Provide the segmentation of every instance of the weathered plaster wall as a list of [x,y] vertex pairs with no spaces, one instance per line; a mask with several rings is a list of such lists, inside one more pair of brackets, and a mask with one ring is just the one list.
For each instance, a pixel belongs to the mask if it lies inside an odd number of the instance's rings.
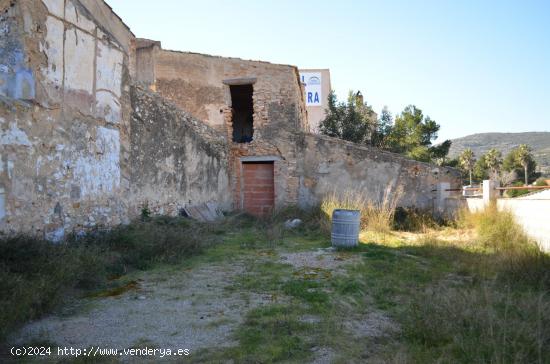
[[451,188],[460,188],[461,184],[460,173],[456,170],[418,162],[410,160],[398,155],[320,135],[306,134],[300,142],[300,154],[304,156],[299,161],[300,184],[299,203],[303,207],[315,205],[320,202],[324,195],[332,193],[340,194],[347,190],[356,191],[373,201],[382,201],[387,190],[395,196],[401,190],[401,195],[398,206],[412,206],[422,209],[432,210],[435,206],[437,184],[449,181]]
[[146,39],[137,39],[136,42],[136,74],[135,81],[146,87],[154,90],[155,75],[154,72],[155,56],[160,48],[160,42]]
[[0,151],[0,233],[27,232],[42,234],[52,240],[59,240],[69,232],[100,226],[111,226],[122,223],[139,214],[145,204],[157,213],[174,214],[184,205],[212,201],[218,202],[222,208],[228,208],[231,196],[228,192],[228,148],[225,138],[156,95],[130,87],[132,68],[136,69],[135,40],[127,28],[103,1],[54,0],[19,0],[1,4],[0,29],[2,33],[0,55]]
[[33,72],[25,58],[25,47],[23,39],[24,32],[23,28],[18,20],[21,16],[21,10],[12,3],[4,3],[4,9],[0,9],[0,97],[7,97],[13,99],[32,100],[35,96],[35,89]]
[[0,39],[8,45],[2,48],[2,60],[7,59],[13,61],[8,65],[17,82],[19,71],[24,73],[24,83],[10,82],[0,101],[0,189],[3,193],[0,210],[0,232],[26,231],[45,234],[51,240],[59,240],[68,230],[88,228],[99,224],[112,225],[127,220],[128,213],[126,201],[123,197],[129,185],[129,175],[127,165],[129,146],[129,56],[124,49],[88,9],[77,0],[18,0],[11,3],[7,9],[1,9],[5,20],[0,20],[7,36]]
[[213,201],[217,202],[222,209],[229,209],[231,205],[231,197],[227,192],[229,188],[228,171],[228,145],[223,135],[187,114],[157,95],[135,86],[132,90],[132,103],[134,107],[131,120],[131,194],[129,199],[136,209],[146,205],[153,213],[170,214],[177,214],[181,207]]

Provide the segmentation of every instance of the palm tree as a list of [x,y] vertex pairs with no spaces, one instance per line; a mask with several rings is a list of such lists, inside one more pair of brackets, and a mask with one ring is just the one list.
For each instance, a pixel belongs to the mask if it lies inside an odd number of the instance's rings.
[[463,151],[459,157],[459,163],[461,167],[465,170],[469,172],[469,176],[470,186],[474,185],[473,184],[472,174],[476,161],[473,151],[469,148],[468,148]]
[[529,164],[532,159],[531,149],[528,145],[524,144],[523,144],[518,147],[516,156],[517,160],[518,163],[522,165],[524,169],[525,185],[528,185],[528,170]]
[[497,177],[502,163],[502,153],[496,149],[495,150],[494,148],[489,150],[485,156],[485,161],[487,166],[491,171],[492,176],[490,176],[494,178]]

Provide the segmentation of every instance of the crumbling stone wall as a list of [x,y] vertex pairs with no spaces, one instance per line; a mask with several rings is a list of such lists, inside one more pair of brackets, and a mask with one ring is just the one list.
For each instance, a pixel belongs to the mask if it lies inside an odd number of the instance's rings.
[[[267,62],[243,60],[238,58],[228,58],[194,53],[163,50],[159,42],[142,39],[137,39],[137,51],[144,50],[143,55],[137,54],[137,63],[141,65],[136,80],[144,82],[164,97],[174,102],[177,106],[213,127],[224,132],[231,126],[225,114],[231,108],[231,100],[229,85],[234,84],[252,83],[254,90],[254,124],[259,133],[257,139],[261,138],[262,127],[269,123],[282,127],[291,128],[295,131],[308,129],[298,72],[295,66],[272,64]],[[268,113],[273,105],[292,107],[295,114],[292,119],[283,121],[272,118]]]
[[389,198],[398,198],[398,206],[410,206],[436,212],[435,202],[437,186],[442,182],[449,182],[451,188],[461,188],[461,176],[458,170],[415,161],[393,153],[385,152],[375,148],[363,146],[329,137],[313,134],[305,134],[300,141],[300,154],[304,156],[299,161],[300,184],[299,203],[302,207],[312,206],[321,202],[323,197],[327,194],[335,193],[340,195],[346,191],[356,191],[370,200],[382,202],[386,193],[390,193]]
[[[140,40],[137,52],[137,64],[142,67],[138,73],[138,80],[146,84],[161,95],[225,135],[230,145],[229,170],[234,209],[242,208],[241,171],[243,158],[252,156],[274,161],[276,207],[298,202],[298,183],[299,177],[296,172],[296,139],[300,132],[308,130],[302,87],[296,67],[257,61],[249,61],[236,58],[225,58],[201,54],[163,50],[158,42]],[[251,143],[232,143],[232,122],[230,85],[247,84],[253,85],[253,117],[254,135]],[[147,60],[140,60],[143,55]]]
[[134,86],[131,93],[133,109],[131,121],[131,151],[130,155],[131,183],[130,200],[134,210],[147,206],[153,213],[175,215],[181,207],[216,201],[221,209],[231,209],[230,196],[227,192],[229,188],[228,169],[228,145],[223,135],[178,108],[158,95]]
[[[295,203],[305,207],[318,204],[327,193],[340,192],[347,190],[358,191],[376,202],[383,199],[385,193],[403,192],[399,202],[400,206],[413,206],[424,209],[434,208],[435,190],[439,182],[450,182],[454,188],[460,186],[460,175],[455,170],[418,162],[393,154],[327,137],[309,134],[305,116],[302,90],[295,67],[231,58],[224,58],[192,53],[164,51],[158,42],[142,40],[145,60],[137,62],[143,65],[144,80],[148,86],[226,135],[231,148],[229,159],[229,172],[233,194],[233,208],[242,208],[242,162],[251,157],[266,158],[274,161],[276,208]],[[231,143],[231,97],[228,85],[240,83],[253,83],[254,137],[252,143]]]
[[131,86],[132,74],[136,72],[135,39],[129,30],[104,2],[81,0],[16,0],[0,2],[0,29],[2,33],[0,57],[0,233],[27,232],[42,234],[52,240],[60,240],[68,232],[123,223],[140,213],[141,207],[148,205],[154,212],[176,214],[182,205],[216,200],[223,208],[228,206],[227,145],[225,139],[203,123],[193,119],[160,97]]

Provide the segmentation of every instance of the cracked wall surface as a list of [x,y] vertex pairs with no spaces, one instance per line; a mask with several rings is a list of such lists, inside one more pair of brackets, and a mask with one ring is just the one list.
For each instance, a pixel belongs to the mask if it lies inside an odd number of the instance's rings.
[[[193,53],[163,50],[159,42],[141,40],[137,55],[142,83],[204,121],[224,134],[230,146],[229,163],[230,184],[233,195],[233,208],[243,208],[242,163],[250,157],[273,159],[274,165],[275,207],[282,207],[293,203],[305,207],[317,205],[327,193],[340,193],[347,190],[360,192],[373,201],[381,201],[387,188],[390,193],[404,191],[398,205],[429,209],[433,208],[435,196],[433,191],[439,182],[449,182],[454,187],[460,186],[460,175],[454,170],[417,162],[392,153],[310,133],[306,120],[300,82],[295,67],[233,58],[225,58]],[[232,128],[230,84],[251,83],[253,88],[253,115],[254,133],[252,143],[231,143]]]

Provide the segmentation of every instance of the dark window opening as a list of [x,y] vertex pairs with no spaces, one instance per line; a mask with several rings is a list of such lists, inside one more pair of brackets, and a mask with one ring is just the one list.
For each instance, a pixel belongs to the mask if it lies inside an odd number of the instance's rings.
[[233,141],[239,143],[248,143],[252,141],[253,135],[253,101],[252,97],[253,91],[253,87],[250,83],[246,85],[231,85],[230,87],[232,106],[232,117],[233,137]]

